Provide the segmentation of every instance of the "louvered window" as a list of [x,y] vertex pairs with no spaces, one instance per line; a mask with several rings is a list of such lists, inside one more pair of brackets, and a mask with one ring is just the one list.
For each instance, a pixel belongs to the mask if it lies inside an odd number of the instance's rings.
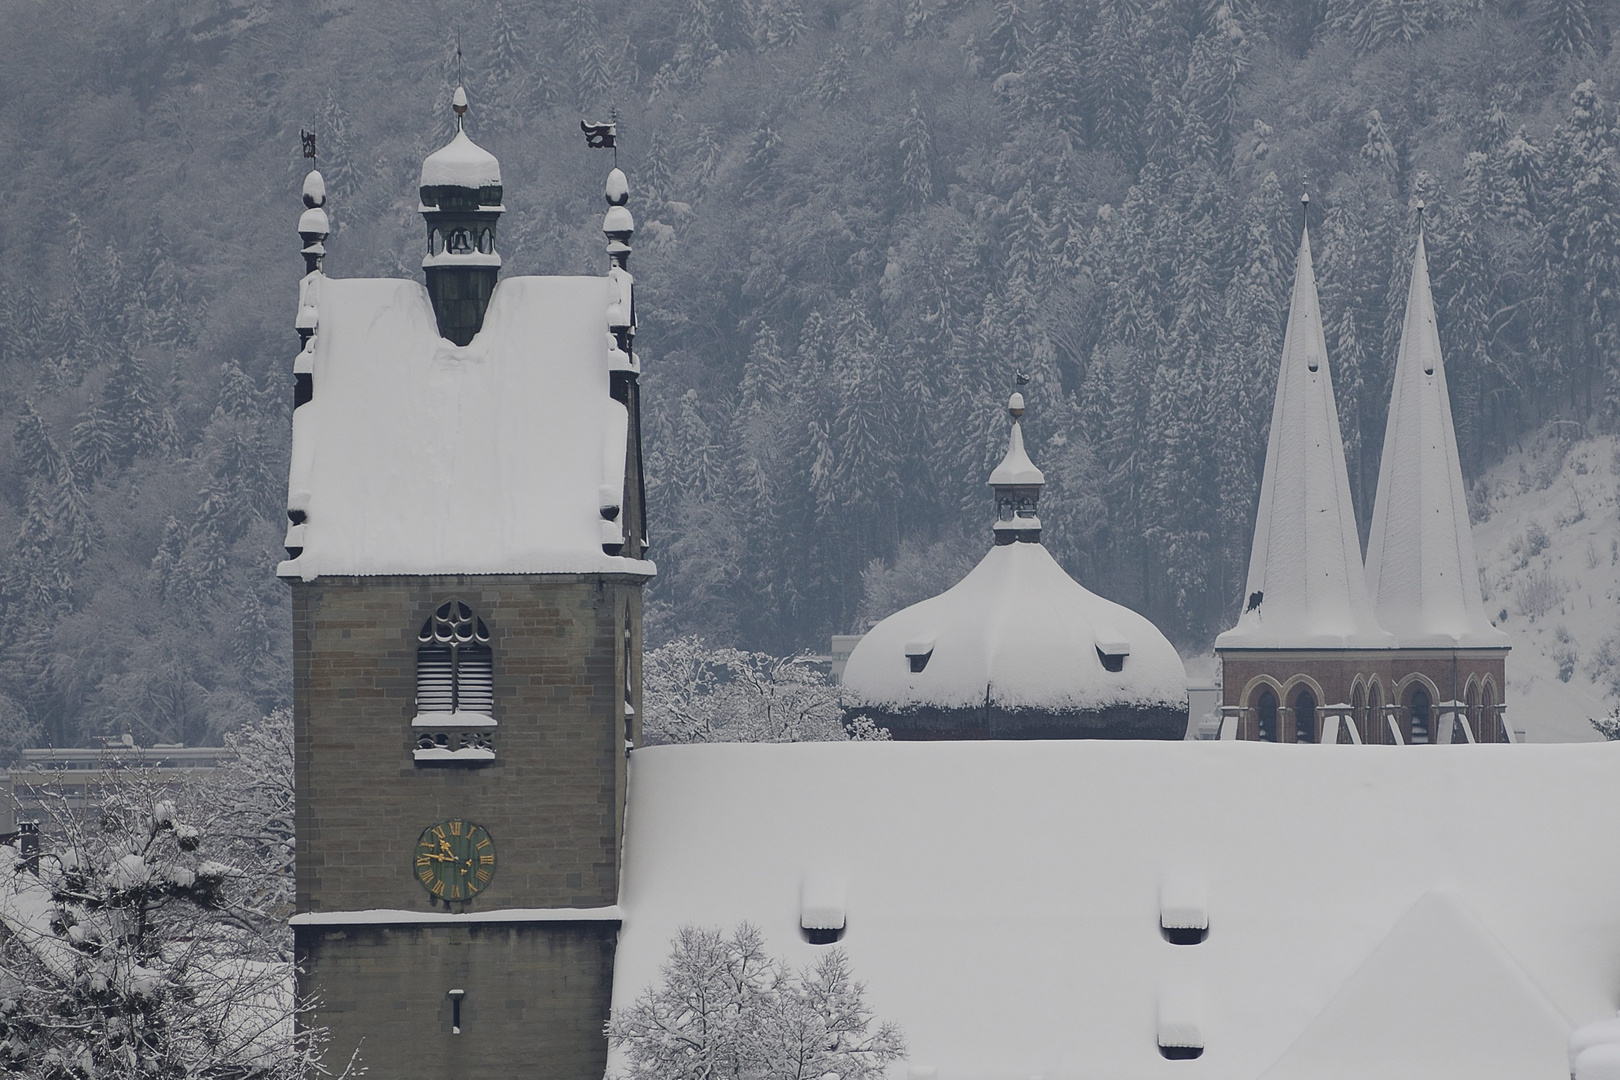
[[489,715],[493,713],[493,657],[488,630],[483,622],[461,601],[449,601],[439,607],[423,625],[419,634],[417,707],[419,713],[471,713]]

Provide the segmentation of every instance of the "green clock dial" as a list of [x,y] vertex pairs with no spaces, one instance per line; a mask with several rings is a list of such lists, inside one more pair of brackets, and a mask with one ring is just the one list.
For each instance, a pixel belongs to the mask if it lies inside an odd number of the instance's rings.
[[468,901],[483,890],[492,879],[496,864],[494,845],[487,831],[480,826],[460,819],[451,819],[430,826],[422,833],[415,850],[414,871],[419,882],[434,897],[448,901]]

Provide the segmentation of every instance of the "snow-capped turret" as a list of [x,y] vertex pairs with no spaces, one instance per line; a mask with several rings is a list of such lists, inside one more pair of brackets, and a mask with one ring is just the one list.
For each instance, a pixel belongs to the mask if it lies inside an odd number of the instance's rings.
[[609,299],[608,310],[610,395],[623,409],[624,428],[606,444],[606,465],[602,507],[602,549],[610,555],[627,554],[637,558],[645,548],[645,496],[638,467],[624,470],[623,483],[615,483],[614,469],[629,461],[639,463],[641,456],[639,417],[639,366],[635,353],[636,320],[633,277],[628,268],[635,225],[628,206],[629,190],[626,175],[616,165],[606,177],[604,196],[607,206],[602,225],[608,257]]
[[1013,421],[1007,454],[991,475],[997,506],[995,545],[971,572],[949,590],[884,618],[859,641],[842,672],[849,714],[865,713],[899,739],[1182,738],[1187,722],[1186,672],[1174,647],[1145,616],[1091,592],[1071,577],[1041,543],[1041,525],[1034,513],[1045,477],[1025,451],[1019,419],[1025,409],[1021,393],[1008,402]]
[[1396,632],[1401,647],[1506,647],[1508,636],[1491,624],[1484,610],[1432,296],[1420,220],[1383,449],[1366,564],[1367,580],[1380,623]]
[[987,482],[994,489],[997,519],[993,528],[996,545],[1002,545],[1018,542],[1039,543],[1041,538],[1041,524],[1036,512],[1041,489],[1044,485],[1044,475],[1029,457],[1025,449],[1020,420],[1026,408],[1022,393],[1014,392],[1009,401],[1008,410],[1012,420],[1008,451]]
[[301,197],[306,208],[300,216],[297,230],[304,245],[301,252],[305,260],[305,273],[311,273],[318,271],[326,253],[324,242],[330,231],[329,218],[324,208],[326,201],[326,191],[323,177],[317,169],[312,169],[304,181]]
[[1319,305],[1308,234],[1303,229],[1278,379],[1242,614],[1236,626],[1217,637],[1215,648],[1388,648],[1395,640],[1378,625],[1366,585]]
[[448,144],[424,159],[420,181],[420,209],[428,229],[428,252],[422,262],[441,335],[459,345],[467,345],[480,330],[502,261],[496,250],[497,222],[503,210],[499,163],[492,154],[473,143],[464,130],[464,118],[468,108],[466,91],[458,86],[452,104],[457,120],[457,133]]

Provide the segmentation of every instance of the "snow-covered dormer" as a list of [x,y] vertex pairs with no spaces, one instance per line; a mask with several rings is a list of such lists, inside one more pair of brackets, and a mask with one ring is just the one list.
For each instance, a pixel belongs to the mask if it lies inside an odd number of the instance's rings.
[[842,676],[848,713],[867,715],[899,739],[1183,738],[1187,719],[1186,671],[1174,647],[1146,617],[1092,593],[1069,576],[1041,543],[1041,524],[1036,512],[1044,477],[1025,451],[1021,430],[1022,396],[1015,394],[1010,407],[1013,419],[1007,454],[990,477],[996,500],[995,545],[970,573],[948,591],[891,615],[872,628],[852,651]]
[[1491,623],[1483,607],[1467,505],[1429,279],[1423,234],[1417,240],[1383,449],[1366,563],[1367,579],[1379,621],[1397,634],[1401,647],[1507,648],[1508,637]]
[[1217,637],[1216,648],[1389,648],[1395,640],[1378,625],[1366,585],[1307,232],[1302,233],[1272,417],[1242,613],[1236,626]]

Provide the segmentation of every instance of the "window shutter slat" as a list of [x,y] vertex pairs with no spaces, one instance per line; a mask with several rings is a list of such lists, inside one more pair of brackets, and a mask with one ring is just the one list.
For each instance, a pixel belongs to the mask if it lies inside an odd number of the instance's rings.
[[419,712],[451,712],[453,705],[453,668],[451,651],[448,647],[436,646],[425,646],[418,649],[417,674],[417,708]]
[[487,647],[472,646],[461,649],[458,663],[456,704],[458,711],[486,714],[493,714],[493,687],[492,650]]

